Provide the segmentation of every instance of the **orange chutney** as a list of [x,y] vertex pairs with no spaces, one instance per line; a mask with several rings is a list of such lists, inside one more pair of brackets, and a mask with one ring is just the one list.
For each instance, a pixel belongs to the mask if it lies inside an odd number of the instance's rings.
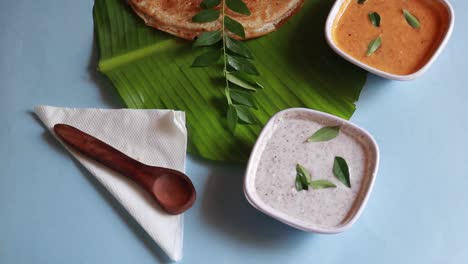
[[[444,4],[437,0],[368,0],[361,5],[355,0],[347,0],[341,8],[333,26],[333,40],[341,50],[358,60],[368,65],[389,73],[400,75],[412,74],[424,66],[438,48],[448,29],[449,23],[449,14]],[[420,28],[416,29],[410,26],[403,15],[403,9],[406,9],[420,21]],[[369,43],[380,36],[382,40],[381,46],[370,56],[366,55]],[[380,27],[375,27],[367,15],[372,12],[377,12],[381,18]]]

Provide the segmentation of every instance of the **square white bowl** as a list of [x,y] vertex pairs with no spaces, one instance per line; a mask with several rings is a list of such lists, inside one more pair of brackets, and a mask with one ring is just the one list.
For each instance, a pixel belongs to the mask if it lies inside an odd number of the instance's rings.
[[339,48],[333,40],[332,32],[334,23],[338,16],[341,16],[340,10],[343,4],[350,0],[337,0],[333,6],[328,16],[325,27],[325,34],[328,45],[338,54],[345,59],[363,69],[376,75],[393,80],[406,81],[415,79],[423,75],[433,63],[445,47],[452,33],[454,24],[455,15],[451,4],[446,0],[435,0],[440,2],[444,5],[449,16],[449,24],[445,35],[437,48],[429,60],[416,72],[406,75],[400,75],[389,73],[368,65],[354,58]]
[[[244,194],[251,205],[260,211],[284,223],[296,228],[304,231],[317,233],[330,234],[342,232],[348,229],[356,222],[363,210],[367,202],[373,187],[379,164],[379,149],[377,144],[371,135],[361,128],[348,121],[326,113],[304,108],[291,108],[279,112],[272,117],[263,129],[257,140],[250,156],[244,180]],[[367,177],[361,188],[360,193],[354,202],[353,208],[348,212],[348,216],[340,225],[329,227],[325,227],[303,222],[293,218],[286,214],[270,206],[260,199],[255,188],[255,180],[258,167],[262,154],[267,143],[276,128],[275,123],[286,115],[295,115],[295,114],[307,116],[311,121],[320,123],[326,126],[331,124],[335,125],[339,124],[343,130],[347,130],[347,135],[352,137],[359,141],[361,145],[365,146],[367,150],[366,159],[369,163],[370,169],[365,177]]]

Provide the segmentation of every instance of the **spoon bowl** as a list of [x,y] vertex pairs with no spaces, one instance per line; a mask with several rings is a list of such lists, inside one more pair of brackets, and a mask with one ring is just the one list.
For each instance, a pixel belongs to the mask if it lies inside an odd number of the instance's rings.
[[187,210],[192,206],[196,199],[196,191],[190,179],[182,172],[168,168],[149,166],[129,157],[111,146],[92,136],[72,126],[64,124],[58,124],[54,126],[54,131],[58,137],[74,149],[100,163],[112,169],[133,180],[149,193],[161,207],[165,211],[170,214],[180,214]]
[[174,214],[180,213],[186,210],[193,204],[194,198],[194,192],[190,191],[193,187],[188,177],[183,174],[177,177],[172,174],[161,174],[154,182],[152,188],[152,192],[156,200],[161,204],[165,204],[166,210]]

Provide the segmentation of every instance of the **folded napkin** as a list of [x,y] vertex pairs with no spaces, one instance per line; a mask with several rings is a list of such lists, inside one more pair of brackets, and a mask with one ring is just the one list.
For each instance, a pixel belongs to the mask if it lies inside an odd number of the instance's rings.
[[[187,140],[187,134],[185,124],[185,116],[183,112],[168,110],[142,110],[124,109],[114,110],[62,108],[47,106],[36,106],[35,112],[49,130],[53,133],[53,126],[58,123],[63,123],[71,125],[111,145],[127,155],[148,165],[167,167],[184,172]],[[182,258],[183,236],[183,215],[170,215],[164,212],[156,203],[150,195],[132,181],[72,150],[67,147],[70,152],[112,194],[172,260],[177,261]]]

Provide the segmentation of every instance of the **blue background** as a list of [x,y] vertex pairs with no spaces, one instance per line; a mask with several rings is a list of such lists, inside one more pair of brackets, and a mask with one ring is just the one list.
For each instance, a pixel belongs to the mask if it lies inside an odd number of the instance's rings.
[[[410,82],[393,82],[370,75],[352,120],[372,133],[381,147],[381,166],[371,198],[362,216],[351,230],[337,235],[320,235],[301,232],[280,223],[258,212],[248,205],[242,194],[243,166],[208,162],[189,155],[187,170],[199,193],[199,201],[186,215],[184,263],[466,263],[468,259],[468,124],[467,120],[468,30],[467,1],[452,0],[454,8],[458,15],[452,39],[432,68],[421,78]],[[32,1],[3,1],[0,10],[0,263],[153,263],[169,261],[166,257],[111,196],[54,141],[31,112],[36,104],[48,104],[60,106],[117,108],[124,106],[115,91],[95,70],[97,56],[93,37],[92,10],[93,1],[50,0]]]

